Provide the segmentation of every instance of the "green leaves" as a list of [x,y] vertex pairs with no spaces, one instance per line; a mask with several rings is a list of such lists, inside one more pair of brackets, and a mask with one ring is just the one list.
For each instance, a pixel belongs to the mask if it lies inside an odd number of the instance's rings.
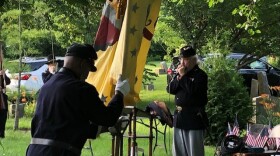
[[[148,68],[144,68],[143,75],[142,83],[144,87],[146,85],[152,84],[155,79],[156,81],[156,77],[158,77],[158,76],[153,70]],[[156,67],[155,66],[157,65],[150,63],[147,64],[150,66]]]
[[[252,105],[246,88],[243,84],[243,79],[234,69],[234,63],[228,60],[223,57],[216,57],[218,58],[207,59],[205,63],[208,65],[203,68],[208,74],[208,98],[209,100],[206,109],[208,115],[210,120],[210,127],[211,133],[216,143],[220,135],[224,134],[226,132],[227,122],[233,123],[235,118],[235,114],[238,113],[238,121],[241,128],[245,127],[247,120],[249,120],[253,114]],[[206,140],[210,141],[209,136]]]
[[[280,9],[279,0],[261,1],[246,1],[239,0],[235,1],[209,0],[206,1],[202,0],[193,1],[187,0],[166,0],[162,2],[161,15],[159,19],[158,26],[160,26],[160,23],[164,23],[166,27],[156,35],[160,34],[157,42],[164,43],[168,41],[167,48],[169,52],[175,45],[175,37],[182,39],[185,44],[190,44],[197,48],[198,53],[202,54],[210,52],[214,52],[218,49],[224,50],[225,49],[232,51],[241,51],[247,53],[262,55],[272,54],[276,55],[280,55],[280,49],[275,45],[279,45],[280,41],[279,31],[280,17],[279,11]],[[165,28],[169,28],[165,30],[171,30],[175,32],[174,34],[169,31],[164,31]],[[180,46],[179,42],[176,46]]]
[[215,6],[215,5],[219,3],[223,3],[225,1],[223,0],[207,0],[208,4],[208,5],[210,8]]
[[[259,1],[254,0],[249,3],[239,0],[232,1],[214,0],[198,0],[194,1],[190,0],[162,0],[162,5],[153,41],[163,49],[168,52],[175,50],[183,44],[191,44],[196,48],[199,54],[220,50],[225,51],[232,50],[243,51],[247,53],[254,53],[273,54],[280,55],[279,42],[280,44],[279,27],[280,14],[278,13],[280,9],[279,0]],[[66,47],[73,42],[93,43],[94,38],[98,27],[104,0],[30,0],[21,0],[21,10],[18,9],[19,6],[18,1],[10,0],[5,0],[5,4],[0,10],[0,37],[9,47],[6,52],[10,56],[18,55],[19,37],[19,15],[21,15],[21,31],[24,33],[21,41],[25,50],[31,50],[40,51],[41,55],[46,55],[50,50],[49,48],[52,42],[56,45],[55,51],[59,54],[63,55]],[[53,33],[42,33],[48,30]],[[29,35],[24,32],[33,32]],[[46,34],[45,38],[42,34]],[[34,53],[29,51],[26,53]]]
[[73,42],[88,43],[92,43],[99,24],[99,20],[101,15],[103,0],[95,1],[97,0],[64,0],[60,1],[52,0],[48,1],[38,0],[21,0],[20,11],[18,1],[6,0],[5,4],[0,12],[0,37],[5,43],[8,48],[6,48],[6,54],[10,57],[18,58],[19,54],[19,43],[21,42],[24,53],[33,56],[40,55],[38,56],[48,55],[50,52],[53,44],[56,55],[64,55],[66,46],[67,47]]

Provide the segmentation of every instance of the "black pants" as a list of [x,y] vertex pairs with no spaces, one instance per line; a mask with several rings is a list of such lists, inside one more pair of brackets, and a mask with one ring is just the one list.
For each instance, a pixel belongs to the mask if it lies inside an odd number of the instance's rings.
[[5,128],[7,119],[8,105],[7,96],[8,95],[4,94],[3,95],[5,106],[6,109],[4,109],[0,110],[0,138],[4,138],[5,136]]

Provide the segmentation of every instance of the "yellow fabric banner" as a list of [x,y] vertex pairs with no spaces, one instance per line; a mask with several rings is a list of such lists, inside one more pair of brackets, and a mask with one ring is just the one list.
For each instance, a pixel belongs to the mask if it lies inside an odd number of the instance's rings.
[[[101,23],[96,38],[94,46],[98,49],[98,59],[96,62],[97,72],[89,74],[87,81],[96,87],[102,100],[107,104],[113,95],[116,82],[119,75],[121,74],[123,79],[128,79],[131,87],[130,92],[125,98],[125,105],[134,105],[140,100],[139,93],[141,89],[142,83],[143,72],[146,61],[148,51],[149,51],[151,40],[153,36],[160,8],[161,0],[127,0],[126,11],[123,19],[116,20],[116,11],[114,6],[108,2],[105,4],[101,20]],[[119,34],[119,38],[115,37]],[[114,33],[109,33],[110,31]],[[103,26],[106,25],[106,28]]]

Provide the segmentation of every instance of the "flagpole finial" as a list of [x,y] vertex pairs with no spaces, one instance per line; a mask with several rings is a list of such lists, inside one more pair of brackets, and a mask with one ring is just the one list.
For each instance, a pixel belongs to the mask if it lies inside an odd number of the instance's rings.
[[230,123],[228,121],[228,135],[232,135],[233,134],[232,131]]

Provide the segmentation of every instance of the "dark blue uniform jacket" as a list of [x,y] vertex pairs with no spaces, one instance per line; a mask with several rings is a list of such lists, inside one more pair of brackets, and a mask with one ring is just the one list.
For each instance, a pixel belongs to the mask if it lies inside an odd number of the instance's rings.
[[[113,126],[118,119],[122,111],[123,105],[123,96],[120,94],[116,94],[109,103],[107,108],[100,99],[97,91],[95,87],[86,82],[81,81],[76,77],[72,71],[66,68],[62,68],[59,72],[54,75],[51,79],[44,84],[39,93],[35,115],[32,120],[31,131],[32,138],[42,138],[51,139],[69,144],[79,149],[82,149],[87,139],[90,136],[96,135],[97,127],[96,125]],[[42,145],[35,145],[33,144],[28,146],[27,155],[33,156],[42,155],[75,155],[65,149],[61,149],[54,147]],[[92,122],[93,126],[89,124]]]
[[45,84],[54,74],[50,73],[48,69],[42,73],[42,79]]
[[206,73],[197,66],[195,66],[192,70],[186,73],[180,80],[174,79],[167,87],[168,92],[175,95],[175,102],[176,106],[182,107],[182,110],[180,111],[175,110],[174,117],[173,126],[177,128],[188,130],[194,130],[205,129],[208,124],[208,119],[205,110],[206,105],[208,100],[207,96],[208,82],[208,77]]

